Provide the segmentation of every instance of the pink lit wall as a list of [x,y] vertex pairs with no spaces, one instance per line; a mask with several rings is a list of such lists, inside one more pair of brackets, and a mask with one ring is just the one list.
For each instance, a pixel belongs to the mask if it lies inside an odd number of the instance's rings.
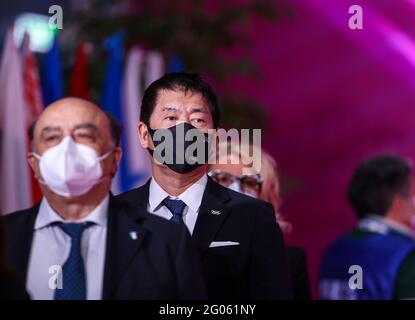
[[[291,186],[282,210],[287,220],[293,222],[294,230],[287,237],[287,243],[304,247],[308,255],[309,267],[314,293],[316,294],[317,274],[322,253],[335,238],[353,226],[355,218],[346,200],[347,185],[355,167],[361,159],[374,153],[390,150],[415,159],[415,1],[365,0],[291,0],[291,5],[294,10],[294,18],[283,18],[276,24],[260,21],[256,22],[252,31],[253,47],[240,54],[251,55],[263,73],[259,80],[237,77],[229,80],[225,88],[246,93],[264,105],[269,116],[268,126],[264,133],[264,146],[276,159],[285,178],[285,186]],[[363,7],[363,30],[351,30],[348,26],[348,7],[354,3]]]

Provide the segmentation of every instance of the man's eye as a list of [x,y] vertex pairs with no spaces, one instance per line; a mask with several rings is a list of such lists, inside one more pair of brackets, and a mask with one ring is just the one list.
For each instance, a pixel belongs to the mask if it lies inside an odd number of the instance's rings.
[[74,139],[77,141],[93,141],[95,140],[95,136],[89,133],[77,133],[74,135]]
[[165,120],[174,121],[176,119],[175,116],[168,116],[164,118]]
[[194,119],[191,120],[191,121],[198,124],[201,124],[205,122],[204,119],[198,118]]
[[46,137],[46,141],[49,142],[56,140],[58,137],[59,136],[56,135],[52,136]]
[[82,133],[83,134],[79,134],[76,136],[83,138],[92,138],[92,135],[88,134],[84,134]]

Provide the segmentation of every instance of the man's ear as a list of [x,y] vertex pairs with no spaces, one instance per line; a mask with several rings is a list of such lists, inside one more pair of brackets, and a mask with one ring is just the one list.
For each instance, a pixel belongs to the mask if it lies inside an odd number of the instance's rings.
[[401,212],[404,207],[405,202],[404,197],[398,194],[397,194],[392,198],[391,203],[389,209],[385,216],[390,217],[391,213],[394,216],[397,212]]
[[113,151],[114,155],[114,166],[112,171],[113,177],[114,177],[119,167],[120,161],[122,157],[122,151],[121,147],[118,147]]
[[141,146],[146,149],[149,148],[154,148],[150,135],[148,131],[147,125],[140,121],[137,126],[137,133]]
[[27,155],[27,160],[34,174],[34,177],[37,179],[41,178],[40,177],[38,166],[38,162],[36,158],[31,151]]

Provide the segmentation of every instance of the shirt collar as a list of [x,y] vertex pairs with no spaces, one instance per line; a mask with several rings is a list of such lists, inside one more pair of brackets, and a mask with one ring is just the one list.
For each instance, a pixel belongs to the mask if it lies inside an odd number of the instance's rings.
[[158,209],[163,200],[168,197],[174,199],[179,199],[183,201],[192,211],[197,212],[199,209],[208,180],[207,175],[203,175],[201,178],[184,191],[183,193],[176,197],[169,195],[157,182],[154,178],[151,179],[149,189],[149,208],[151,212],[153,212]]
[[[46,198],[43,197],[39,209],[39,213],[36,219],[34,229],[37,230],[43,228],[52,224],[56,222],[65,222],[65,220],[55,212],[55,210],[51,207]],[[88,221],[101,226],[106,227],[107,223],[108,215],[107,215],[109,204],[109,194],[99,203],[99,205],[95,208],[84,218],[77,221],[72,221],[77,223],[84,222]]]
[[391,230],[410,237],[415,240],[415,232],[410,228],[400,223],[398,223],[387,218],[378,215],[370,214],[359,222],[359,225],[365,229],[376,232],[381,233],[387,233],[388,228]]

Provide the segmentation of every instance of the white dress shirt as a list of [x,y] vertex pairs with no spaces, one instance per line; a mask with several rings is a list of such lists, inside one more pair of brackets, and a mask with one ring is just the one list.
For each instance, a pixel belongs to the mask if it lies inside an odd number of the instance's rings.
[[[32,299],[39,300],[49,300],[54,299],[54,289],[49,287],[49,281],[53,275],[49,271],[50,267],[56,265],[63,266],[70,253],[71,245],[71,238],[61,228],[55,225],[50,225],[56,222],[65,222],[50,206],[44,197],[40,205],[38,216],[35,221],[33,238],[29,263],[26,287]],[[102,299],[103,280],[105,259],[109,196],[107,196],[88,216],[81,220],[72,222],[93,222],[94,224],[85,230],[82,235],[81,246],[81,253],[84,261],[86,278],[86,298],[89,300],[97,300]]]
[[149,200],[147,209],[149,212],[169,220],[174,216],[169,210],[169,209],[162,204],[162,201],[167,198],[174,199],[181,199],[186,205],[186,206],[183,212],[183,220],[191,235],[192,234],[196,223],[203,195],[207,182],[207,175],[203,175],[197,182],[192,185],[181,194],[176,197],[169,195],[157,182],[154,178],[151,179],[149,189]]

